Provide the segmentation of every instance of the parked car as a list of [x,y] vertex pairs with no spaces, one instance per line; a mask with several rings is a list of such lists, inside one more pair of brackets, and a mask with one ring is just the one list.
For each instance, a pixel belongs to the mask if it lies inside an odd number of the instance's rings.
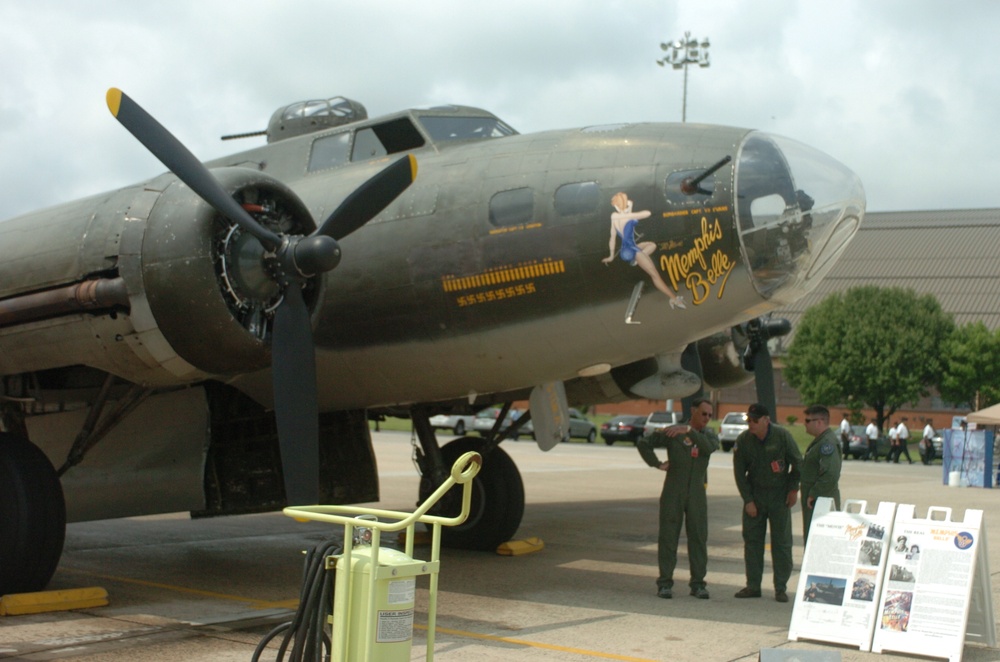
[[[588,419],[578,409],[570,408],[568,412],[569,414],[570,438],[577,438],[586,439],[587,443],[592,443],[596,440],[597,434],[597,429],[595,424]],[[530,420],[518,430],[518,438],[525,436],[529,436],[533,437],[534,433],[532,421]]]
[[433,416],[429,420],[431,427],[436,430],[441,429],[451,430],[457,436],[462,436],[473,429],[474,421],[475,416],[469,415],[448,415],[442,414]]
[[868,442],[866,430],[866,426],[853,425],[849,437],[847,454],[857,460],[867,455],[868,451]]
[[617,441],[622,441],[634,443],[643,436],[646,417],[642,416],[623,415],[617,416],[602,424],[601,429],[601,436],[607,445],[612,445]]
[[[476,414],[473,420],[473,430],[481,436],[485,436],[492,430],[502,409],[492,407],[480,411]],[[521,412],[515,409],[509,409],[503,423],[503,428],[508,428]],[[524,435],[525,430],[521,429],[519,432]]]
[[679,423],[681,418],[679,412],[667,411],[657,411],[648,415],[644,424],[644,434],[649,434],[653,432]]
[[[848,453],[853,459],[860,459],[866,456],[868,452],[867,426],[859,425],[851,426],[851,432],[849,440]],[[876,443],[877,454],[879,458],[883,458],[887,457],[890,449],[890,444],[888,438],[881,434]],[[839,439],[839,430],[834,430]]]
[[736,440],[741,433],[748,429],[747,418],[745,412],[729,412],[723,419],[721,423],[719,437],[722,449],[726,452],[730,452],[734,445]]

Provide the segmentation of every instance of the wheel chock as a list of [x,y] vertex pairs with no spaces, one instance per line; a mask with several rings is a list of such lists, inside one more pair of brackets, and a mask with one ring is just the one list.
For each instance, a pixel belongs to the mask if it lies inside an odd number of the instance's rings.
[[108,605],[108,595],[106,589],[99,587],[88,587],[84,588],[14,594],[0,596],[0,616],[22,615],[79,609],[104,606]]
[[503,543],[496,549],[496,553],[500,555],[513,556],[523,555],[533,553],[540,551],[544,548],[544,543],[539,537],[530,537],[522,540],[514,540]]

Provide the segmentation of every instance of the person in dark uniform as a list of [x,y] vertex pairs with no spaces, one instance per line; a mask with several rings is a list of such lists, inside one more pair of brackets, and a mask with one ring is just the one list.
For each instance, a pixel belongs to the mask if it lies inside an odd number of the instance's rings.
[[774,575],[775,600],[788,603],[787,585],[792,569],[792,534],[790,510],[797,501],[799,482],[801,454],[791,434],[785,429],[771,422],[769,412],[765,406],[755,402],[747,410],[748,429],[739,435],[733,448],[733,464],[736,483],[744,503],[742,528],[747,585],[734,595],[738,598],[761,598],[761,582],[763,574],[765,541],[768,524],[770,527],[771,553]]
[[805,409],[805,427],[807,432],[814,437],[804,454],[801,466],[801,501],[804,543],[806,543],[817,496],[834,498],[836,509],[840,509],[839,481],[842,463],[840,447],[837,437],[829,426],[829,410],[823,405],[814,405]]
[[[691,595],[701,599],[710,598],[706,588],[708,519],[707,515],[706,478],[709,456],[720,446],[717,434],[706,426],[712,417],[713,409],[709,400],[699,399],[692,402],[690,423],[671,426],[641,438],[637,443],[637,448],[644,461],[650,466],[666,472],[659,504],[659,524],[658,551],[659,575],[657,583],[659,597],[669,599],[673,597],[673,575],[677,560],[678,541],[683,521],[685,527],[691,578],[689,583]],[[662,463],[654,452],[658,448],[667,448],[667,461]]]

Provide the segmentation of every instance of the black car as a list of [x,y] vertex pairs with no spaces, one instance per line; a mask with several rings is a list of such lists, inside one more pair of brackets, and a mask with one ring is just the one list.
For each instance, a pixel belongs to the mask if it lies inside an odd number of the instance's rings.
[[[855,425],[851,427],[851,432],[848,450],[848,454],[856,460],[866,457],[868,453],[868,442],[866,426]],[[876,447],[879,458],[887,457],[890,449],[889,442],[884,436],[880,435],[877,441]]]
[[860,459],[868,454],[868,441],[866,431],[866,426],[856,425],[851,426],[851,432],[849,436],[849,444],[847,453],[843,454],[846,456],[849,455],[856,459]]
[[646,416],[640,416],[622,415],[613,418],[601,425],[601,435],[607,445],[611,445],[617,441],[624,441],[634,443],[643,435]]

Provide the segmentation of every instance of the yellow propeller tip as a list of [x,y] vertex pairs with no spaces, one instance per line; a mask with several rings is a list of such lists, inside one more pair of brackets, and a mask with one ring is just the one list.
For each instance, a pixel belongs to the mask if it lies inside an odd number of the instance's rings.
[[112,114],[117,117],[120,107],[123,92],[120,89],[112,87],[107,92],[106,99],[108,107]]

